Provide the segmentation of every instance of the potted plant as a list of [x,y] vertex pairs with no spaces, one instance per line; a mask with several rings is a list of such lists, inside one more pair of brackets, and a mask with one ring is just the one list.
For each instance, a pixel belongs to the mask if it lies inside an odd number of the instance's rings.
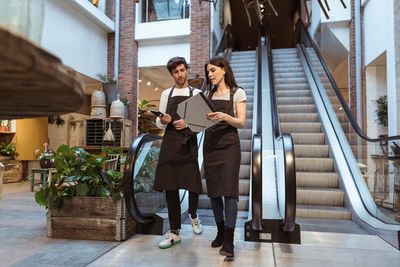
[[0,132],[6,132],[6,130],[7,120],[0,120]]
[[97,75],[99,78],[103,83],[103,89],[106,96],[106,102],[109,104],[118,99],[118,92],[117,81],[115,77],[108,77],[108,76],[104,74],[98,73]]
[[11,131],[11,120],[7,120],[6,131],[9,132]]
[[[376,120],[378,124],[382,126],[379,131],[381,133],[377,136],[381,138],[383,137],[387,137],[388,116],[387,107],[387,97],[388,96],[385,95],[381,96],[377,99],[373,101],[376,106],[376,108],[374,112],[376,116]],[[381,153],[386,154],[388,153],[388,142],[386,141],[382,141],[378,144],[380,145]]]
[[125,118],[128,118],[129,116],[129,106],[130,102],[128,98],[126,97],[122,97],[121,100],[122,104],[123,103],[125,107]]
[[39,149],[36,149],[33,154],[36,159],[39,159],[39,162],[40,168],[53,168],[55,167],[54,158],[54,154],[55,154],[53,150],[47,150],[48,144],[49,143],[44,143],[44,151],[40,151]]

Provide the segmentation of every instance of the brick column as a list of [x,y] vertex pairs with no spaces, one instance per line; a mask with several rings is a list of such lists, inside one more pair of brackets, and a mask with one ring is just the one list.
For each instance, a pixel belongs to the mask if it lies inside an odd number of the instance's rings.
[[135,2],[132,0],[120,0],[120,33],[119,44],[120,48],[119,55],[119,75],[118,79],[120,96],[129,99],[129,119],[133,121],[132,126],[132,137],[136,137],[137,119],[137,105],[138,97],[137,99],[138,91],[137,81],[138,71],[138,45],[135,39],[134,29],[135,25]]
[[[107,36],[108,40],[107,55],[107,75],[110,76],[114,76],[114,55],[115,37],[115,33],[108,33]],[[115,1],[107,1],[106,4],[106,14],[109,18],[115,22]]]
[[357,114],[356,105],[356,68],[355,37],[355,21],[354,17],[355,15],[354,0],[351,0],[351,17],[349,29],[349,39],[350,43],[349,60],[349,106],[355,119],[356,117],[356,112]]
[[[394,13],[393,18],[394,16],[394,45],[395,67],[395,71],[396,79],[395,83],[396,91],[396,103],[400,103],[400,38],[400,32],[399,34],[400,26],[400,16],[398,16],[398,15],[400,11],[400,2],[398,1],[393,1],[394,5],[393,9]],[[400,134],[400,123],[399,119],[397,119],[396,132],[397,135]],[[400,118],[400,109],[399,105],[397,105],[396,112],[397,116],[395,117]]]
[[210,47],[210,3],[206,2],[202,2],[200,7],[199,5],[199,1],[195,0],[191,0],[191,11],[190,16],[191,24],[190,47],[190,64],[191,72],[193,76],[197,74],[204,78],[204,64],[208,61],[210,57],[209,53]]

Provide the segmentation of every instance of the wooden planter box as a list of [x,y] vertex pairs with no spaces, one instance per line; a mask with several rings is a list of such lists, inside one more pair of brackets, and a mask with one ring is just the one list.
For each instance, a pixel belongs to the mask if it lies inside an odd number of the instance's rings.
[[136,225],[127,212],[124,199],[122,199],[117,202],[113,202],[111,198],[83,197],[75,197],[70,199],[64,198],[62,207],[58,210],[52,209],[48,209],[47,214],[47,236],[53,238],[80,239],[91,240],[114,241],[122,241],[127,239],[136,233]]
[[5,167],[3,171],[3,183],[7,183],[20,182],[22,177],[23,169],[21,161],[13,160],[9,157],[0,156],[0,161]]

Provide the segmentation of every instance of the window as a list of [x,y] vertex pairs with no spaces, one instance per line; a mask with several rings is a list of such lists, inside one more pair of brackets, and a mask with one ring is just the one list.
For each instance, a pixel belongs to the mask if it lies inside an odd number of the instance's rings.
[[189,11],[190,13],[189,4],[189,0],[143,0],[141,5],[141,22],[143,23],[156,21],[171,20],[189,18]]

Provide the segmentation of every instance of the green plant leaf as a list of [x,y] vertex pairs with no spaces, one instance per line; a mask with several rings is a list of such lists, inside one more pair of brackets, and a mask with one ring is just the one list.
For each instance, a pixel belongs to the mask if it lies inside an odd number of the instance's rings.
[[78,183],[76,186],[76,195],[82,197],[87,196],[89,191],[89,188],[87,184],[85,183]]
[[47,197],[49,189],[47,191],[42,188],[39,188],[37,192],[35,194],[35,200],[39,205],[44,206],[47,208],[50,206],[50,202],[48,201],[48,197]]

